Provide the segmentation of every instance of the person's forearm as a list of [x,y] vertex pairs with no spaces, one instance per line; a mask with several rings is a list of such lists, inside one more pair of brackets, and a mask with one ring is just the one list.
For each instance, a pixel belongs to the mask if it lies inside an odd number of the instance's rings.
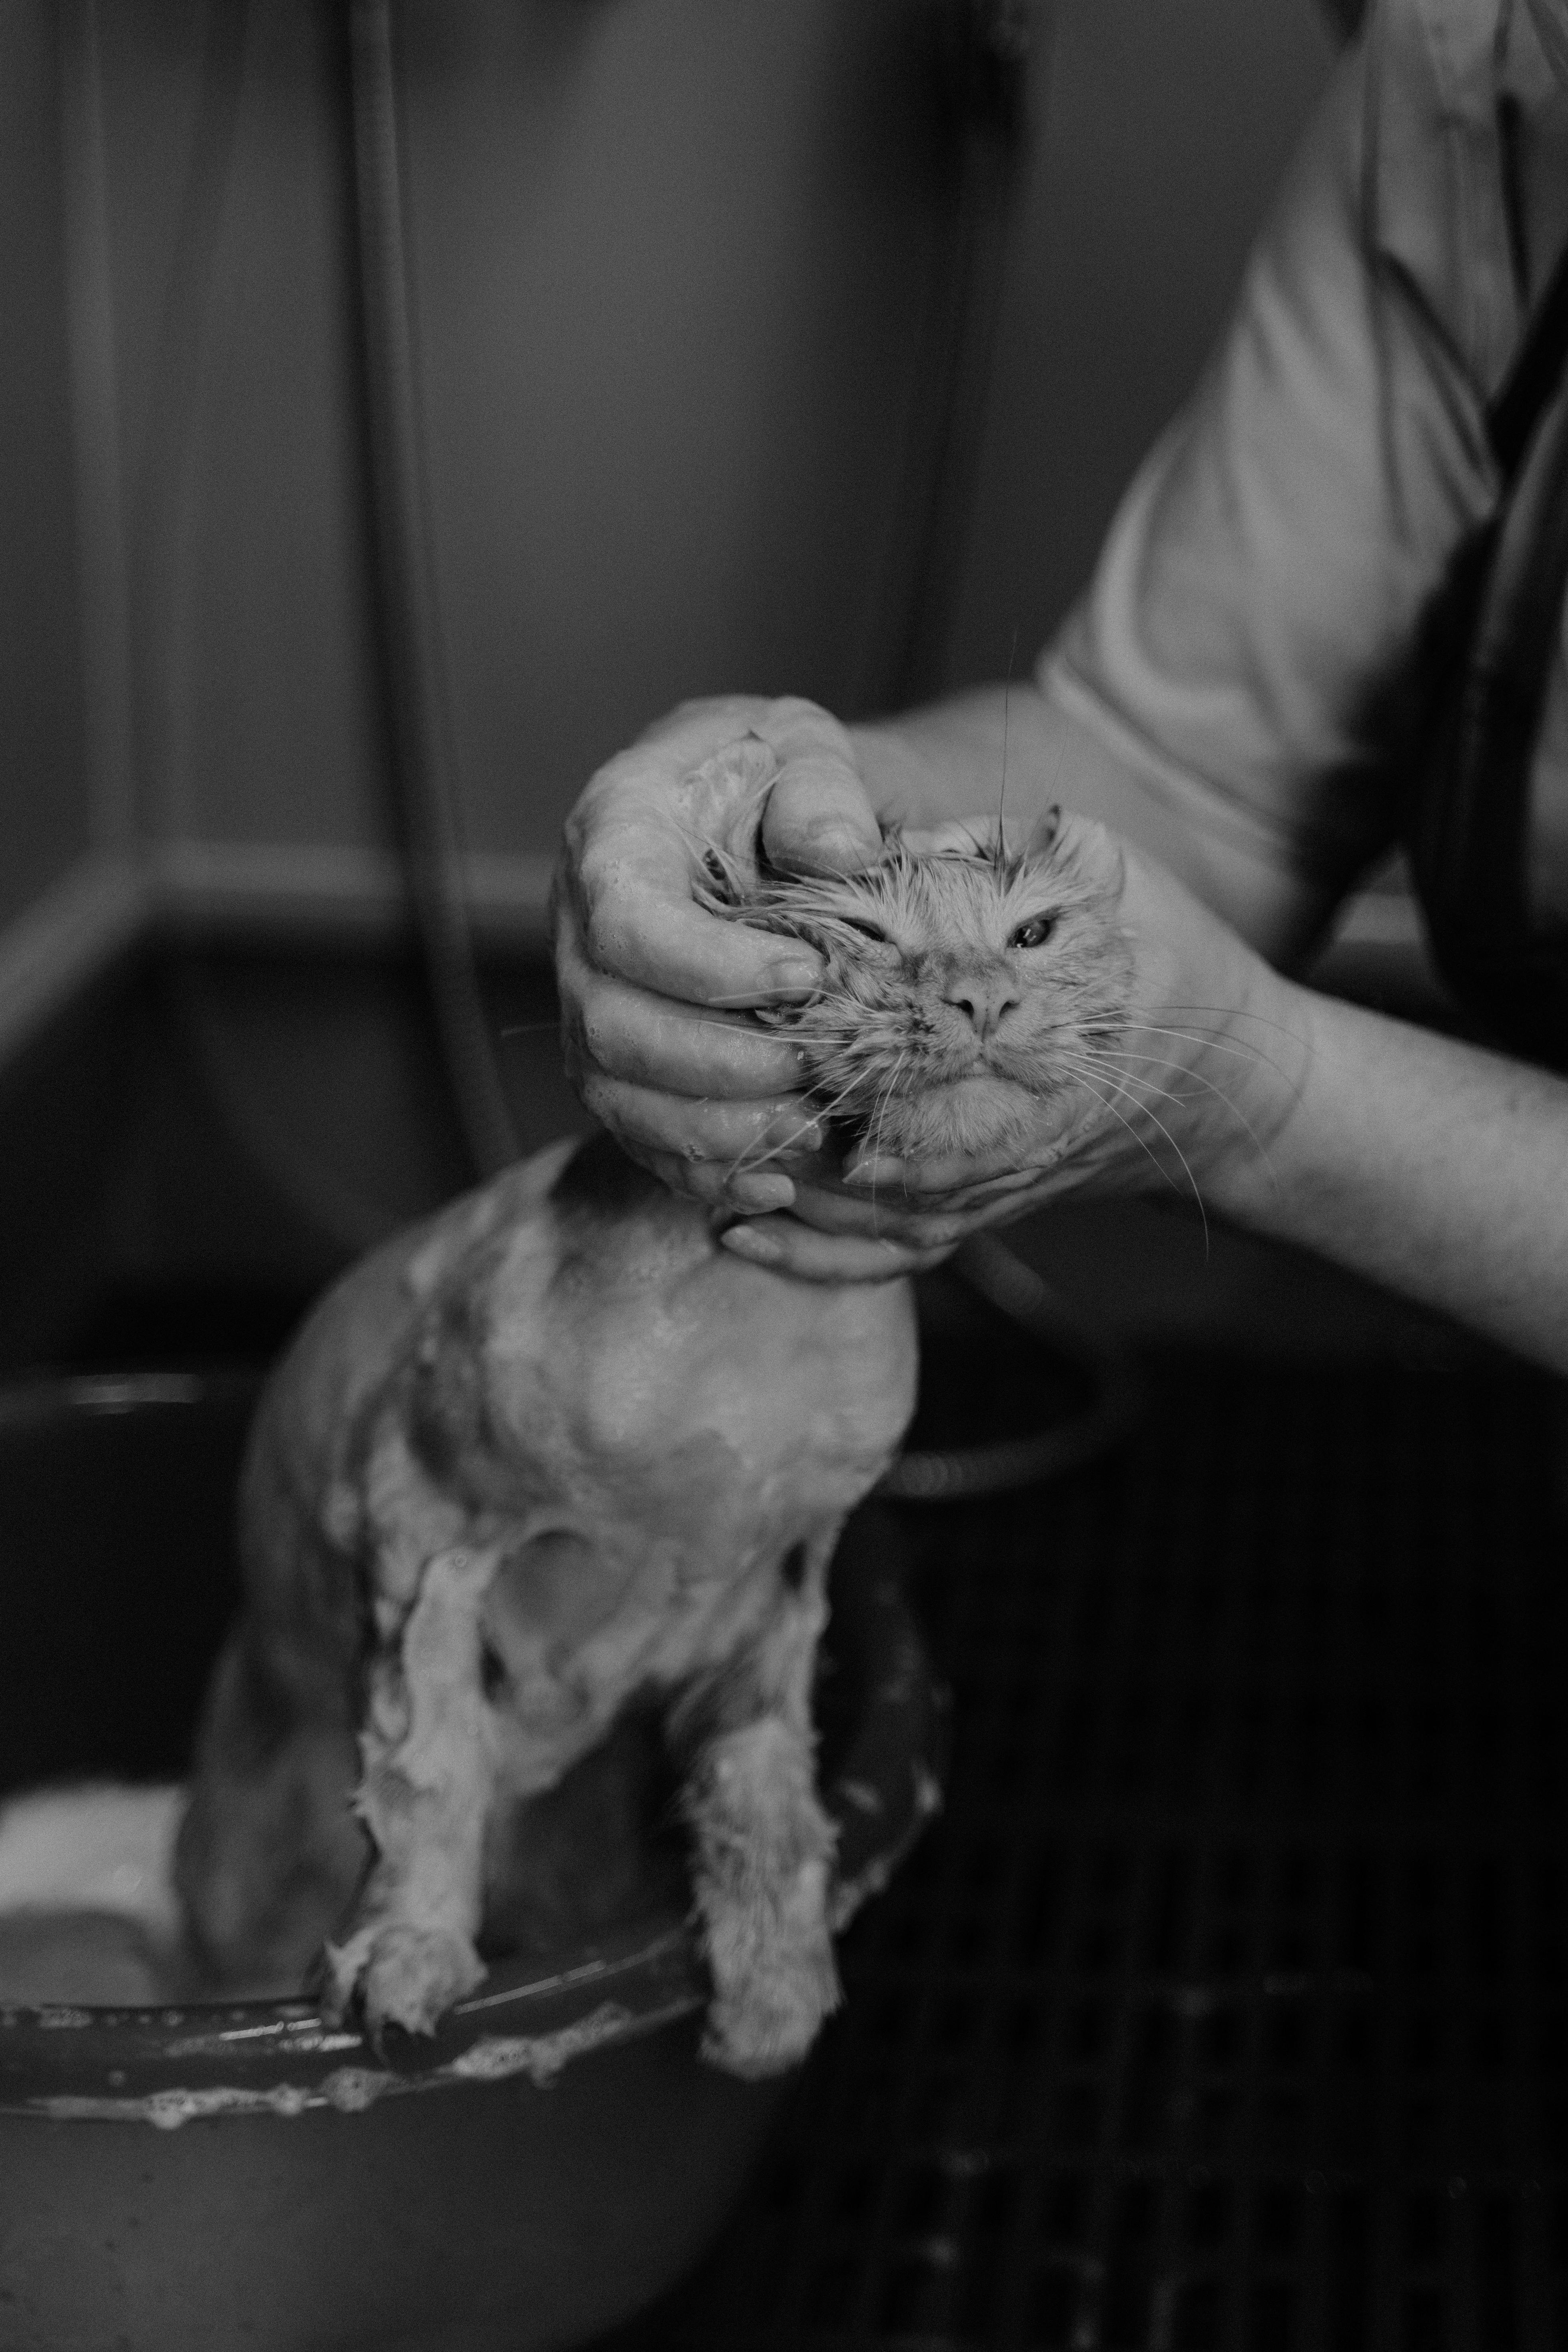
[[892,719],[854,726],[848,730],[869,795],[881,814],[919,828],[953,818],[994,818],[1002,811],[1008,838],[1023,843],[1034,823],[1056,802],[1107,826],[1157,859],[1271,961],[1289,962],[1319,933],[1331,900],[1324,885],[1309,883],[1284,861],[1245,847],[1239,836],[1204,827],[1161,798],[1144,777],[1079,719],[1047,698],[1032,677],[1010,685],[978,688]]
[[1332,999],[1291,990],[1290,1025],[1310,1041],[1296,1104],[1265,1155],[1242,1162],[1216,1205],[1251,1230],[1300,1244],[1466,1322],[1521,1353],[1568,1373],[1568,1081]]

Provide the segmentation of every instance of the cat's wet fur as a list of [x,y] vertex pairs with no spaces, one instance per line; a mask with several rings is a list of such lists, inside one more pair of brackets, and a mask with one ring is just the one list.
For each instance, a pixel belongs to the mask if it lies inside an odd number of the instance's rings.
[[239,1503],[246,1606],[215,1672],[175,1864],[193,1955],[211,1990],[287,1992],[310,1975],[331,2014],[428,2032],[502,1950],[535,1949],[640,1911],[676,1875],[687,1889],[714,1982],[706,2047],[719,2064],[748,2075],[796,2063],[838,1996],[832,1953],[834,1827],[816,1787],[812,1687],[831,1556],[844,1518],[889,1460],[914,1403],[915,1338],[908,1286],[808,1286],[742,1264],[721,1246],[704,1209],[676,1198],[602,1136],[552,1145],[354,1266],[316,1308],[269,1382],[250,1435]]
[[1026,1150],[1046,1106],[1089,1079],[1101,1085],[1127,1024],[1132,963],[1117,916],[1119,856],[1104,835],[1053,810],[1021,851],[1007,849],[1000,829],[916,851],[897,828],[887,828],[879,859],[843,876],[785,876],[758,856],[706,851],[695,888],[710,911],[804,940],[823,957],[822,984],[806,1002],[756,1013],[801,1048],[812,1102],[849,1138],[900,1160]]
[[[707,1211],[668,1192],[604,1138],[551,1147],[353,1267],[312,1316],[270,1382],[251,1438],[240,1510],[247,1606],[213,1680],[177,1864],[194,1949],[217,1987],[294,1984],[321,1949],[331,2011],[427,2032],[501,1949],[536,1946],[564,1917],[598,1922],[668,1867],[658,1759],[670,1767],[695,1913],[714,1979],[709,2053],[742,2074],[795,2063],[837,1997],[830,1940],[834,1832],[816,1790],[811,1693],[828,1563],[841,1522],[889,1460],[914,1404],[914,1319],[908,1284],[805,1285],[745,1264],[721,1245]],[[806,940],[824,958],[824,982],[808,1001],[762,1014],[800,1045],[815,1105],[847,1136],[902,1157],[1027,1148],[1036,1123],[1113,1049],[1125,1024],[1131,959],[1116,920],[1119,876],[1107,837],[1068,823],[1043,825],[1020,854],[980,837],[917,852],[895,832],[863,873],[798,880],[768,872],[755,848],[773,756],[750,738],[695,778],[731,822],[693,847],[694,887],[716,913]]]

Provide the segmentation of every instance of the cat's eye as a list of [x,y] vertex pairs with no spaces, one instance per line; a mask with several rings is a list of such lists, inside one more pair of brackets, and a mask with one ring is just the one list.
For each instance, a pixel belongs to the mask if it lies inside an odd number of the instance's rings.
[[846,916],[840,919],[847,927],[874,942],[880,944],[889,944],[889,935],[882,928],[868,919]]
[[1053,914],[1040,913],[1030,918],[1017,927],[1012,936],[1010,943],[1014,948],[1027,950],[1040,947],[1047,941],[1055,929],[1057,918]]

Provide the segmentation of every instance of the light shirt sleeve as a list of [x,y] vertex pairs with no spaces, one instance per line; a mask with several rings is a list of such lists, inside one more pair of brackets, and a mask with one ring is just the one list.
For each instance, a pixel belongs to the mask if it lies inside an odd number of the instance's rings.
[[1341,888],[1394,836],[1398,818],[1378,713],[1387,682],[1409,655],[1421,614],[1460,540],[1494,505],[1499,484],[1485,430],[1485,406],[1516,352],[1527,295],[1500,143],[1498,102],[1505,68],[1536,116],[1551,116],[1561,96],[1529,29],[1500,26],[1498,0],[1383,0],[1337,71],[1252,256],[1228,331],[1192,399],[1147,458],[1118,512],[1089,592],[1037,667],[1043,689],[1099,735],[1178,816],[1289,870]]

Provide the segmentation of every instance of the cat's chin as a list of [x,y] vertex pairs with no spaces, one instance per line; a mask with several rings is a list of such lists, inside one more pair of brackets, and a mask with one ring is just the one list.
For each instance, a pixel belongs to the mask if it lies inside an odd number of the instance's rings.
[[879,1123],[878,1150],[910,1160],[956,1154],[981,1156],[1024,1146],[1037,1127],[1039,1112],[1038,1097],[1016,1083],[989,1073],[978,1073],[907,1097],[897,1106],[897,1117]]

